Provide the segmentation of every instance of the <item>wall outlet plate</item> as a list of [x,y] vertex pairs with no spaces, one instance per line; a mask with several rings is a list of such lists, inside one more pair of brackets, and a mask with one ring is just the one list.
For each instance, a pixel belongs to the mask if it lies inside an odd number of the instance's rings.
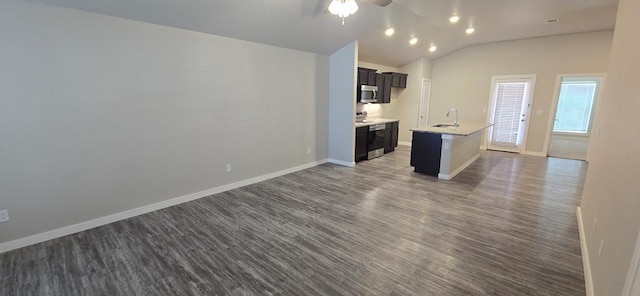
[[226,167],[226,172],[231,172],[232,170],[231,164],[227,164]]
[[4,209],[2,210],[0,210],[0,222],[4,222],[9,221],[9,219],[8,210]]

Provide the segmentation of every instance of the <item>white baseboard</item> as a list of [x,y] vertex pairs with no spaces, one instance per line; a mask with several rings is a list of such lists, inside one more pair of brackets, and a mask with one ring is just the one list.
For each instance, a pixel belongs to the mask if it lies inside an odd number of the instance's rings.
[[407,146],[411,147],[411,142],[404,142],[400,141],[399,140],[398,145]]
[[546,153],[542,152],[525,151],[520,154],[527,155],[542,157],[547,157]]
[[275,172],[252,178],[194,193],[189,194],[152,204],[128,210],[110,215],[68,226],[37,234],[7,242],[0,243],[0,253],[2,253],[57,238],[108,224],[169,207],[215,194],[245,186],[316,166],[328,162],[327,158],[322,160],[313,162]]
[[438,176],[439,179],[450,180],[454,178],[455,176],[461,172],[479,158],[480,156],[481,155],[477,154],[464,164],[457,169],[453,171],[453,172],[449,174],[445,174],[439,173]]
[[485,146],[480,146],[480,150],[487,150],[487,147]]
[[356,163],[354,162],[347,162],[335,159],[328,158],[327,162],[343,166],[350,167],[355,167]]
[[580,240],[581,249],[585,281],[586,292],[586,296],[593,296],[594,294],[593,283],[588,250],[586,241],[584,224],[582,217],[581,208],[577,207],[576,211],[578,223]]

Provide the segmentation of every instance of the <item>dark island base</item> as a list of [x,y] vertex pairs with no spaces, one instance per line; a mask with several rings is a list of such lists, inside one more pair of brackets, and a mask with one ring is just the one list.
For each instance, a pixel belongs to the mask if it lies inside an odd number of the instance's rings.
[[442,145],[441,134],[414,132],[413,135],[411,151],[411,157],[410,164],[414,167],[414,171],[420,173],[438,177],[440,171],[441,151]]

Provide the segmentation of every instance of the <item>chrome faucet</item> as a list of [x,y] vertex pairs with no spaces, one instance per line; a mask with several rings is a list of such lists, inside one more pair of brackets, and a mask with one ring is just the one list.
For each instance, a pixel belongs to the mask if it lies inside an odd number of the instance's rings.
[[455,118],[453,126],[457,127],[459,126],[458,119],[459,113],[458,115],[458,111],[455,107],[453,108],[452,108],[447,112],[446,117],[449,117],[451,112],[454,111],[455,113]]

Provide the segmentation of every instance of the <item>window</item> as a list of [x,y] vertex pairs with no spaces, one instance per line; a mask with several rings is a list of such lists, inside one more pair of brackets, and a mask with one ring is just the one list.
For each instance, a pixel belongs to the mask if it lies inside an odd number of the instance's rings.
[[553,131],[563,133],[584,134],[588,134],[590,125],[592,111],[597,85],[595,81],[563,81],[561,86]]

